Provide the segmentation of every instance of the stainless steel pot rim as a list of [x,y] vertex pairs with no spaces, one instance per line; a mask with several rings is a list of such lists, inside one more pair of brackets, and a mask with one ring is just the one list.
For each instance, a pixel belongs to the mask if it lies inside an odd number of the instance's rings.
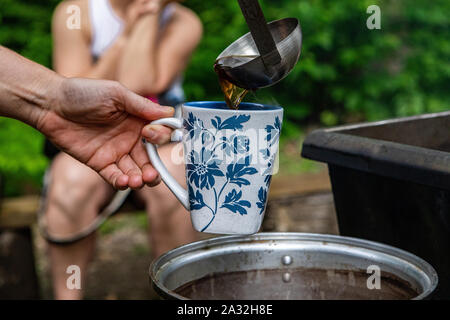
[[395,257],[415,266],[420,270],[429,278],[430,286],[424,290],[421,294],[414,298],[414,300],[419,300],[424,298],[431,294],[435,289],[438,283],[438,275],[434,268],[427,262],[421,258],[413,254],[398,248],[384,244],[372,241],[357,238],[334,235],[293,232],[268,232],[266,233],[258,233],[251,235],[241,235],[221,236],[191,243],[174,249],[167,252],[151,263],[149,270],[150,279],[155,288],[166,296],[171,296],[177,299],[186,300],[186,298],[168,289],[157,279],[158,271],[168,263],[174,259],[187,254],[194,253],[199,250],[212,249],[215,247],[223,247],[227,245],[260,243],[265,241],[275,243],[278,241],[282,242],[297,241],[321,242],[324,244],[347,245],[355,248],[366,249]]

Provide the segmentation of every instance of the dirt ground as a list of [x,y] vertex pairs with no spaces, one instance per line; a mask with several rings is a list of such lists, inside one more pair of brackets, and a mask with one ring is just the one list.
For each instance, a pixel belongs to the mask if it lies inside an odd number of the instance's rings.
[[[93,261],[88,271],[85,293],[85,299],[159,299],[149,285],[148,270],[151,262],[150,257],[151,249],[148,244],[146,212],[132,212],[113,216],[100,230],[97,237],[97,250]],[[325,192],[296,195],[289,195],[269,200],[267,211],[263,225],[262,231],[293,232],[304,232],[337,234],[338,231],[331,192]],[[52,299],[51,283],[45,242],[35,231],[35,252],[42,299]]]
[[[158,297],[150,289],[148,278],[148,269],[151,262],[146,227],[135,222],[146,218],[145,212],[134,212],[113,216],[97,234],[97,248],[92,262],[89,268],[84,292],[86,299],[154,299]],[[38,276],[40,285],[42,299],[53,299],[49,267],[47,258],[45,241],[35,232],[35,252]]]

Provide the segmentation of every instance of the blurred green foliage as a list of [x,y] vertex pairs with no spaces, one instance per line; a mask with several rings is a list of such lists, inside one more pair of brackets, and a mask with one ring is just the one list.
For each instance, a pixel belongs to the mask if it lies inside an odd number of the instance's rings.
[[[16,51],[28,58],[46,66],[51,67],[51,38],[50,25],[53,9],[59,1],[55,0],[0,0],[0,44]],[[4,178],[4,193],[9,196],[27,192],[34,192],[40,184],[42,176],[47,164],[47,159],[41,154],[43,139],[42,135],[30,127],[15,120],[0,117],[0,173]]]
[[[271,102],[276,101],[284,107],[290,123],[284,122],[292,129],[292,123],[321,122],[325,126],[349,121],[372,120],[444,110],[450,108],[449,82],[450,78],[450,0],[414,0],[368,1],[342,0],[338,1],[320,0],[261,0],[261,5],[268,21],[286,17],[295,17],[299,19],[303,35],[302,53],[298,64],[287,78],[273,87],[255,93],[256,99]],[[205,36],[186,75],[187,82],[185,86],[191,100],[221,98],[215,75],[212,71],[212,64],[219,53],[247,29],[239,8],[237,1],[214,1],[188,0],[184,2],[200,15],[205,27]],[[369,30],[366,26],[366,20],[371,15],[366,13],[367,6],[377,4],[381,10],[381,30]],[[288,130],[294,134],[295,130]]]
[[[274,87],[249,94],[246,100],[281,104],[285,109],[286,115],[283,127],[283,138],[299,136],[300,127],[310,124],[330,126],[346,122],[372,120],[446,110],[450,108],[449,80],[450,76],[450,0],[383,0],[341,0],[337,1],[321,0],[259,0],[268,21],[286,17],[297,17],[300,21],[303,33],[303,46],[300,61],[289,76]],[[223,100],[212,65],[219,53],[236,38],[248,31],[237,2],[232,0],[207,1],[203,0],[187,0],[183,3],[198,13],[204,25],[204,37],[185,75],[185,89],[188,100]],[[50,22],[52,11],[59,0],[0,0],[0,43],[46,66],[50,66],[51,56]],[[39,181],[46,164],[45,160],[41,154],[42,137],[31,129],[12,120],[0,119],[0,170],[8,179],[8,194],[23,192],[18,186],[25,180]],[[366,26],[367,6],[377,4],[381,9],[381,30],[369,30]]]

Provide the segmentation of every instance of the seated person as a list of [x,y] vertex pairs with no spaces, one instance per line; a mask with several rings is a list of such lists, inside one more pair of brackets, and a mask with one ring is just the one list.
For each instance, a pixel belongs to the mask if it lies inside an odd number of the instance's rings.
[[[61,2],[53,16],[54,70],[63,76],[117,80],[129,89],[158,103],[176,105],[182,102],[181,75],[201,38],[202,25],[195,13],[175,1],[159,0],[73,0]],[[116,191],[91,169],[63,152],[51,152],[51,146],[47,143],[46,152],[53,158],[48,175],[48,188],[45,201],[45,221],[49,234],[62,236],[76,233],[92,222],[103,207],[111,201]],[[188,213],[163,183],[155,187],[145,187],[135,192],[145,205],[149,218],[150,246],[154,258],[175,247],[196,240],[196,234],[191,225]],[[49,249],[54,295],[55,299],[82,299],[82,290],[69,290],[66,286],[67,275],[66,270],[69,265],[77,265],[81,268],[82,285],[87,266],[95,246],[95,233],[79,241],[68,245],[49,244]],[[171,154],[177,144],[171,143],[161,147],[159,152],[168,169],[181,184],[185,185],[184,164],[171,162]],[[77,5],[81,10],[81,29],[70,29],[66,25],[69,15],[66,10],[71,5]]]

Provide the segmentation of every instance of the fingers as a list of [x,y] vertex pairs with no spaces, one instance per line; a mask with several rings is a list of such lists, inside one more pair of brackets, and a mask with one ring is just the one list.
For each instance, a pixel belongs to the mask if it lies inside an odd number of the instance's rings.
[[115,188],[120,190],[124,190],[128,188],[137,189],[141,188],[145,184],[149,186],[154,186],[160,183],[160,177],[156,170],[148,163],[144,164],[141,169],[131,157],[127,155],[120,160],[118,164],[112,164],[102,169],[99,173],[105,180]]
[[131,156],[141,170],[143,183],[147,184],[149,186],[154,186],[160,183],[160,178],[158,173],[153,167],[150,163],[147,153],[143,144],[139,142],[132,151]]
[[159,0],[151,0],[153,1],[148,1],[145,5],[145,9],[143,9],[149,13],[158,13],[161,8],[161,1]]
[[160,10],[162,5],[162,1],[160,0],[138,0],[140,1],[136,2],[136,6],[138,6],[139,14],[142,15],[149,13],[152,14],[158,13]]
[[146,140],[153,144],[161,145],[166,143],[170,141],[173,130],[172,129],[162,125],[154,125],[148,124],[150,125],[147,125],[142,129],[141,134]]
[[145,98],[134,93],[124,87],[122,88],[123,92],[123,104],[126,111],[131,114],[135,116],[149,121],[173,116],[174,112],[174,108],[166,106],[162,106],[156,103],[151,102],[149,99]]
[[143,185],[142,172],[140,168],[131,156],[127,154],[120,159],[117,164],[118,168],[126,175],[128,176],[128,186],[133,189],[137,189],[142,187]]
[[143,143],[137,143],[130,154],[124,155],[116,164],[112,164],[101,170],[99,173],[102,177],[116,189],[123,190],[129,187],[133,189],[139,189],[145,184],[151,187],[158,185],[161,181],[158,173],[150,163],[145,149]]
[[110,184],[115,188],[120,190],[124,190],[127,189],[128,185],[129,177],[122,172],[118,167],[116,164],[111,164],[99,171],[99,174]]

